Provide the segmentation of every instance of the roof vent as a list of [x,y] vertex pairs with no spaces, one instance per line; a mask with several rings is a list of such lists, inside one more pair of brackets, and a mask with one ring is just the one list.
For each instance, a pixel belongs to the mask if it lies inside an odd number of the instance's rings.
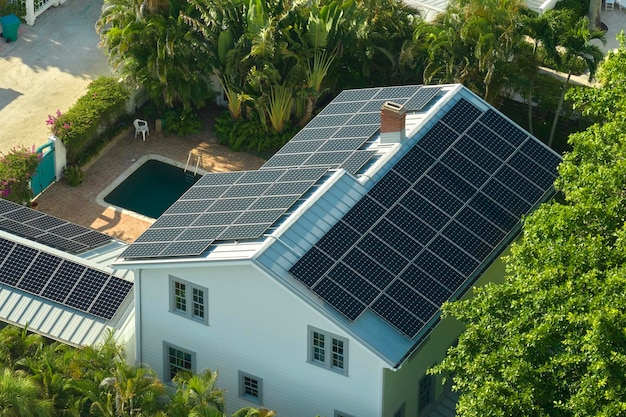
[[380,128],[381,138],[381,143],[398,143],[405,139],[405,131],[406,109],[403,105],[390,101],[385,101],[381,109],[381,124]]

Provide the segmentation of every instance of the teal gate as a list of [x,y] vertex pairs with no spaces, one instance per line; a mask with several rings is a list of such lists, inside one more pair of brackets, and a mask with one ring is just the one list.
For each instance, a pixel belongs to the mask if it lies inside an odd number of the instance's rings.
[[53,182],[55,181],[56,177],[55,170],[55,166],[54,143],[50,142],[37,148],[37,152],[42,154],[42,157],[35,173],[35,174],[31,180],[31,187],[36,197],[39,194]]

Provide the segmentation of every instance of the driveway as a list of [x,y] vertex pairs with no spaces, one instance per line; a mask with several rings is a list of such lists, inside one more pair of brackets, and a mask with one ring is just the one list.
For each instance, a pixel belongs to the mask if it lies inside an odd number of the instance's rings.
[[101,12],[103,0],[67,0],[65,4],[50,8],[40,16],[33,27],[21,24],[17,41],[7,44],[1,39],[0,44],[0,151],[5,152],[16,146],[37,146],[46,143],[49,131],[46,121],[49,114],[54,114],[57,109],[63,112],[73,105],[79,97],[83,95],[89,82],[102,75],[112,75],[106,56],[97,47],[99,39],[93,27]]

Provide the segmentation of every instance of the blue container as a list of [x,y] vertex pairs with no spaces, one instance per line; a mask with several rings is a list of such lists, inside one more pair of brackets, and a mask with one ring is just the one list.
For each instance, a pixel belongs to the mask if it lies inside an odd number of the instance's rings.
[[21,22],[19,18],[14,14],[10,14],[0,18],[0,23],[2,27],[2,32],[1,36],[5,38],[6,42],[16,41],[18,36],[18,29]]

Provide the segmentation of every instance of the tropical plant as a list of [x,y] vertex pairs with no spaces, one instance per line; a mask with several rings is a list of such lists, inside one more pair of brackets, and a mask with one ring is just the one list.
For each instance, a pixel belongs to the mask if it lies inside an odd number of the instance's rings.
[[15,147],[5,154],[0,153],[0,195],[4,198],[19,204],[23,204],[28,205],[33,197],[33,192],[30,185],[30,181],[35,173],[41,158],[41,154],[36,151],[34,146],[30,149],[22,146],[20,147]]
[[217,388],[217,384],[218,372],[213,372],[210,370],[206,370],[198,374],[184,373],[180,373],[175,376],[172,382],[176,390],[172,396],[169,408],[169,414],[176,416],[185,416],[189,415],[200,416],[212,415],[211,413],[217,412],[221,416],[223,415],[225,406],[224,405],[223,391]]
[[51,402],[49,400],[41,398],[41,391],[35,382],[23,371],[14,371],[8,368],[0,368],[0,417],[47,417],[52,416],[53,410]]
[[568,70],[566,79],[563,85],[555,113],[548,143],[548,146],[552,146],[553,141],[561,111],[562,111],[564,99],[576,64],[583,61],[589,73],[589,80],[592,80],[599,65],[602,60],[604,55],[599,47],[590,42],[595,39],[600,40],[603,44],[607,44],[604,32],[597,30],[589,30],[589,21],[587,17],[582,17],[570,27],[562,31],[558,41],[559,46],[565,50],[563,61]]
[[136,0],[107,0],[96,26],[101,40],[100,45],[108,55],[112,66],[134,85],[145,88],[149,96],[162,114],[169,107],[180,105],[187,109],[203,105],[214,94],[210,78],[212,65],[211,58],[205,53],[206,48],[202,47],[203,40],[195,31],[191,31],[182,15],[193,14],[194,9],[187,6],[186,2],[179,0],[166,0],[145,2]]
[[426,41],[428,45],[429,61],[424,68],[424,81],[428,83],[462,83],[489,102],[495,103],[510,84],[509,80],[517,69],[512,63],[518,50],[525,41],[522,30],[522,12],[526,6],[519,0],[456,0],[451,3],[443,14],[432,24],[419,25],[414,35],[415,40]]

